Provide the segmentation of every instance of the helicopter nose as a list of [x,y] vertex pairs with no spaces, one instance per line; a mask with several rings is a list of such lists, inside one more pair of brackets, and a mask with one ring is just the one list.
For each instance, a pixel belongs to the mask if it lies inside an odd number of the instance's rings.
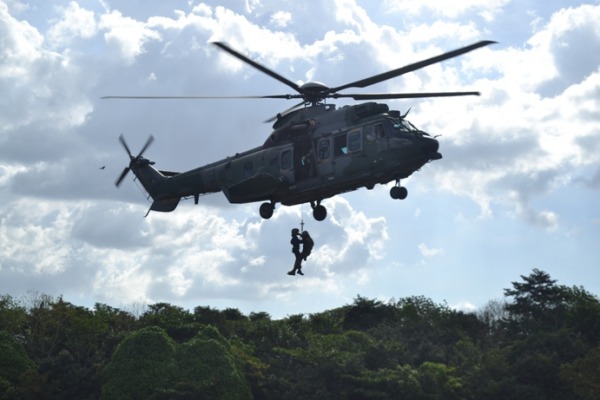
[[421,146],[421,150],[423,154],[430,154],[437,153],[439,148],[439,143],[436,139],[429,137],[423,137],[422,139]]

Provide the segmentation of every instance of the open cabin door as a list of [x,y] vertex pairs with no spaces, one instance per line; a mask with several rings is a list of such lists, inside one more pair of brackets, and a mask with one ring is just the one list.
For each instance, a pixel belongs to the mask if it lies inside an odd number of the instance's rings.
[[312,138],[308,135],[302,135],[302,136],[295,138],[293,142],[293,163],[295,179],[298,181],[316,176],[316,165],[315,154],[312,143]]

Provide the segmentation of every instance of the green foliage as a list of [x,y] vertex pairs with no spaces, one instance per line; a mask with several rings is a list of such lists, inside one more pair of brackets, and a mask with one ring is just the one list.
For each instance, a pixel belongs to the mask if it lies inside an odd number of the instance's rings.
[[22,334],[27,322],[27,316],[26,309],[20,305],[18,301],[7,295],[0,296],[0,331],[5,331],[14,334]]
[[418,369],[418,376],[420,384],[426,398],[435,399],[456,399],[463,398],[462,393],[462,385],[461,381],[455,374],[455,369],[444,364],[431,362],[424,362]]
[[11,335],[6,332],[0,331],[0,399],[10,399],[18,392],[19,380],[26,371],[35,369],[35,364],[28,356],[23,346],[14,339]]
[[110,362],[104,370],[105,382],[102,388],[102,398],[109,399],[215,398],[224,399],[238,399],[251,398],[250,388],[245,379],[242,361],[232,352],[230,343],[213,327],[203,327],[196,337],[179,345],[161,328],[153,326],[144,328],[128,336],[117,348]]
[[424,399],[424,396],[419,379],[419,371],[409,365],[397,365],[393,368],[385,368],[374,370],[367,370],[357,376],[350,378],[350,382],[354,388],[352,395],[348,398],[373,399],[388,399],[392,397],[408,400]]
[[193,316],[188,312],[182,308],[165,303],[158,303],[148,306],[148,310],[140,317],[140,323],[144,326],[157,326],[163,328],[171,338],[178,342],[182,342],[194,337],[197,332],[197,328],[193,323]]
[[104,370],[105,382],[102,388],[102,398],[115,400],[122,399],[149,399],[156,391],[167,390],[173,382],[176,368],[175,361],[175,344],[162,328],[154,327],[148,327],[134,333],[125,339],[117,348],[110,362]]
[[214,328],[208,327],[199,333],[197,337],[179,346],[176,355],[178,366],[178,376],[177,380],[192,388],[197,398],[232,399],[248,399],[252,397],[249,386],[245,379],[242,362],[232,351],[229,342]]
[[583,399],[588,400],[597,399],[600,392],[600,346],[594,348],[584,356],[575,360],[571,363],[563,364],[560,368],[560,377],[565,381],[572,385],[573,391]]
[[244,316],[238,309],[219,310],[201,306],[191,312],[166,303],[150,304],[139,317],[104,304],[96,304],[91,311],[51,296],[32,294],[25,304],[8,296],[0,296],[0,399],[141,399],[162,400],[210,398],[241,399],[249,398],[272,399],[378,399],[399,398],[411,400],[500,398],[504,399],[595,399],[599,391],[600,337],[600,303],[597,297],[579,287],[563,287],[541,270],[535,269],[505,291],[505,299],[491,301],[476,313],[461,312],[422,296],[414,296],[386,302],[357,296],[350,305],[306,316],[298,313],[276,321],[263,311]]
[[540,329],[548,329],[556,328],[561,322],[560,317],[565,310],[566,291],[564,287],[555,285],[556,281],[551,279],[550,275],[545,272],[538,269],[533,269],[533,272],[528,276],[521,276],[524,282],[513,282],[513,289],[504,289],[505,296],[509,297],[513,297],[513,302],[506,304],[506,309],[510,314],[513,329],[516,334],[526,335],[534,332]]

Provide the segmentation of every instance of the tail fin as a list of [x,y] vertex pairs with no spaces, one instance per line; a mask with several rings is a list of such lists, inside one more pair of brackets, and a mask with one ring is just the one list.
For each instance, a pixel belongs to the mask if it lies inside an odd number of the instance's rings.
[[169,212],[174,210],[180,201],[180,197],[167,197],[164,195],[165,191],[165,181],[171,176],[177,175],[173,172],[167,172],[164,174],[153,168],[154,162],[153,162],[141,156],[144,152],[155,139],[151,135],[138,155],[134,157],[131,152],[122,134],[119,139],[128,154],[130,158],[130,163],[123,171],[115,183],[118,188],[123,180],[131,170],[141,183],[144,188],[154,200],[146,216],[150,211]]

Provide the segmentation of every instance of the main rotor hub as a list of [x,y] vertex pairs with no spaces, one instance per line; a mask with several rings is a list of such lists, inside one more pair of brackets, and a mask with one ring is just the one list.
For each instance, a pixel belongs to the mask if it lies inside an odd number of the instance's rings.
[[315,104],[326,98],[330,96],[330,88],[326,85],[320,82],[315,81],[313,82],[308,82],[299,87],[305,101]]

